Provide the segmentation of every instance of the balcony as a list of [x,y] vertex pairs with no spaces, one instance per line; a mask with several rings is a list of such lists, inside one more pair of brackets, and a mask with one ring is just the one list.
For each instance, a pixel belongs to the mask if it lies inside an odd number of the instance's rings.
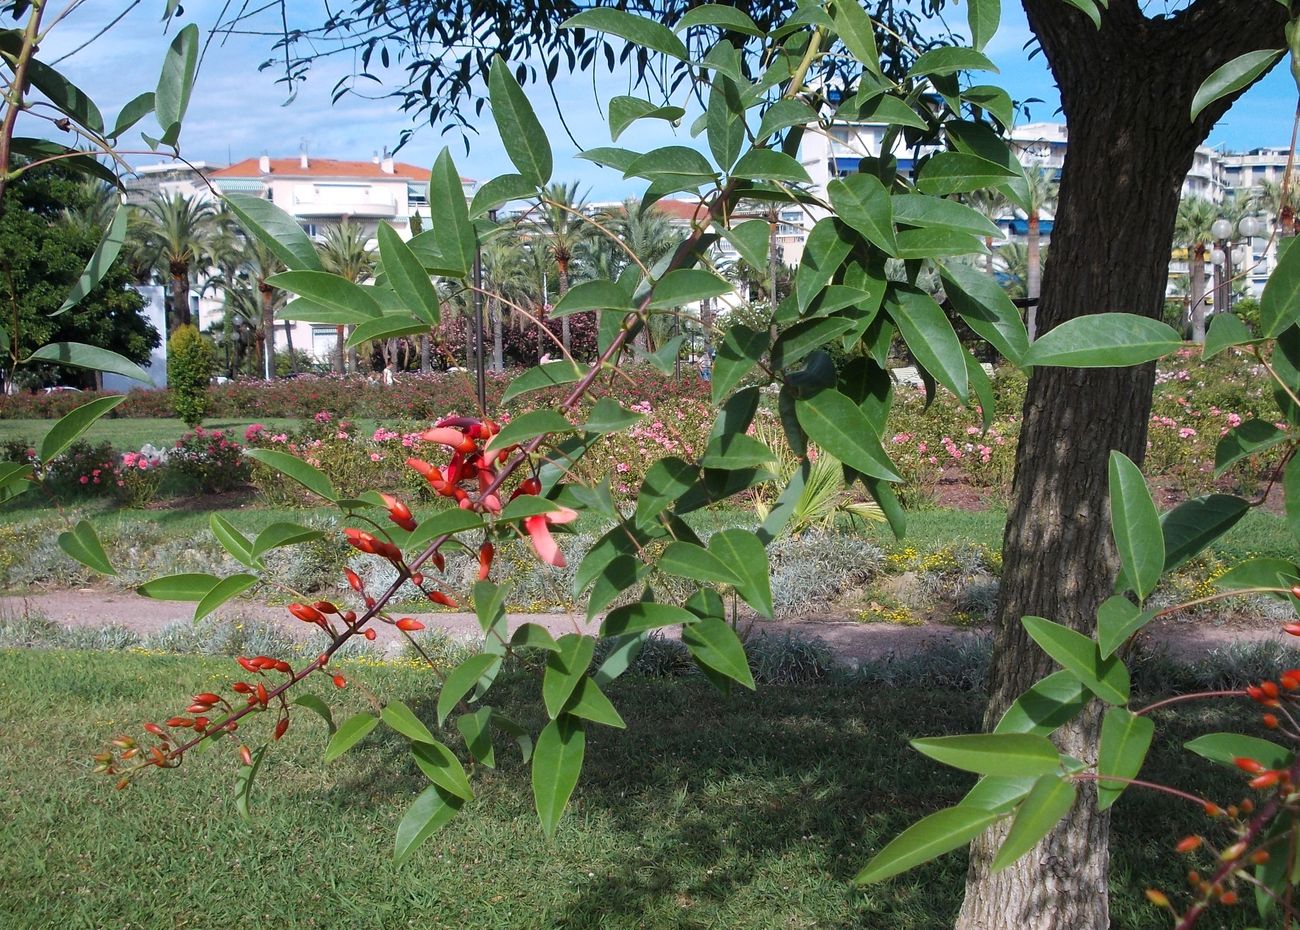
[[397,205],[392,202],[381,202],[360,200],[354,201],[304,201],[295,199],[292,210],[294,215],[301,218],[340,218],[345,217],[368,218],[394,218],[397,214]]

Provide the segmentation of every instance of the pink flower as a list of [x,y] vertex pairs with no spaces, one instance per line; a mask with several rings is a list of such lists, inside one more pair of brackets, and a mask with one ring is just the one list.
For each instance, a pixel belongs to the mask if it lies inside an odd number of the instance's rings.
[[919,442],[917,446],[917,450],[919,454],[925,454],[928,449],[927,443],[923,442]]
[[266,428],[260,423],[253,423],[245,430],[245,441],[250,442],[255,441]]
[[1198,432],[1194,429],[1189,427],[1185,427],[1179,430],[1179,436],[1183,439],[1188,439],[1196,436]]
[[1227,423],[1230,428],[1234,428],[1238,426],[1243,422],[1242,417],[1235,413],[1229,413],[1227,417]]
[[89,477],[83,474],[79,479],[79,483],[84,484],[89,484]]
[[382,461],[382,456],[378,453],[370,453],[370,460],[373,462],[378,462]]

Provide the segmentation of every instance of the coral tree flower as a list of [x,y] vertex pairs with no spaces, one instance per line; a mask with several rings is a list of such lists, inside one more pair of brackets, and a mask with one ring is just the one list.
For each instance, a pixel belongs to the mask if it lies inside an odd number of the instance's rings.
[[555,511],[540,515],[530,516],[524,519],[524,527],[529,535],[531,543],[538,556],[544,563],[557,567],[565,567],[567,563],[563,554],[549,531],[549,526],[569,523],[577,519],[578,513],[568,508],[560,507]]

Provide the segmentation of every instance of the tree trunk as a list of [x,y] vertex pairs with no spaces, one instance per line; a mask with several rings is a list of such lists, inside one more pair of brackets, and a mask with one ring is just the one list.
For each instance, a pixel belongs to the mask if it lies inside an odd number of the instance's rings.
[[492,329],[493,351],[493,370],[497,372],[504,372],[504,366],[502,305],[497,301],[491,301],[490,306],[490,316]]
[[1030,342],[1037,337],[1038,308],[1035,302],[1041,293],[1040,220],[1036,210],[1029,214],[1027,226],[1026,269],[1026,296],[1030,302],[1027,311],[1026,321]]
[[992,278],[995,274],[995,269],[993,243],[993,236],[985,236],[985,242],[987,253],[985,257],[985,269],[987,274]]
[[298,362],[295,351],[293,342],[292,331],[293,325],[292,321],[286,320],[284,323],[290,371],[296,375],[299,371]]
[[272,299],[273,295],[270,287],[260,283],[259,288],[262,304],[262,330],[264,337],[266,356],[264,360],[263,373],[266,380],[273,380],[275,376],[275,324]]
[[1189,273],[1190,277],[1190,285],[1192,340],[1199,345],[1204,342],[1206,326],[1206,312],[1204,277],[1204,262],[1206,247],[1204,243],[1196,243],[1192,249]]
[[[1075,316],[1121,310],[1159,318],[1180,190],[1197,146],[1232,102],[1227,98],[1207,108],[1193,124],[1187,117],[1194,94],[1208,74],[1231,58],[1280,39],[1285,14],[1280,5],[1203,0],[1169,17],[1147,19],[1136,2],[1113,3],[1103,12],[1101,30],[1060,0],[1023,0],[1060,90],[1070,136],[1038,321],[1044,332]],[[1107,460],[1113,448],[1141,463],[1145,449],[1155,365],[1128,368],[1081,370],[1036,367],[1029,382],[1004,543],[1004,563],[985,725],[992,726],[1016,697],[1055,666],[1024,633],[1020,617],[1039,615],[1088,633],[1094,629],[1096,608],[1112,590],[1116,568],[1107,510]],[[974,841],[958,930],[1106,930],[1109,926],[1107,883],[1109,818],[1096,810],[1096,791],[1086,784],[1071,814],[1027,856],[995,876],[988,867],[1002,835],[994,830]],[[1086,761],[1095,760],[1099,710],[1095,706],[1056,735],[1062,750]]]
[[189,301],[189,288],[188,271],[182,274],[172,273],[172,328],[191,324],[192,318]]
[[[569,288],[567,261],[559,265],[558,272],[558,293],[559,299],[563,299]],[[569,319],[567,315],[561,318],[561,341],[566,357],[571,354]]]
[[345,325],[338,325],[336,328],[336,349],[335,353],[334,366],[336,373],[342,375],[346,373],[346,358],[345,354],[346,336]]
[[423,373],[427,373],[431,370],[430,355],[430,337],[428,333],[420,335],[419,340],[420,370]]

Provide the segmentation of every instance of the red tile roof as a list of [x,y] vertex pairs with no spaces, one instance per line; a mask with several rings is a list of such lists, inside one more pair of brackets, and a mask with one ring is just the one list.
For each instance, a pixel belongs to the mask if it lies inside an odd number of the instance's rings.
[[665,198],[657,201],[654,206],[662,212],[676,219],[691,222],[695,222],[703,219],[707,213],[706,205],[699,201],[687,201]]
[[[350,161],[311,157],[308,162],[308,167],[303,169],[298,158],[270,159],[271,174],[286,177],[335,178],[400,178],[411,180],[428,181],[429,169],[405,163],[394,163],[392,174],[384,172],[381,165],[370,161]],[[213,178],[257,178],[263,176],[259,164],[259,158],[249,158],[223,169],[210,173]]]

